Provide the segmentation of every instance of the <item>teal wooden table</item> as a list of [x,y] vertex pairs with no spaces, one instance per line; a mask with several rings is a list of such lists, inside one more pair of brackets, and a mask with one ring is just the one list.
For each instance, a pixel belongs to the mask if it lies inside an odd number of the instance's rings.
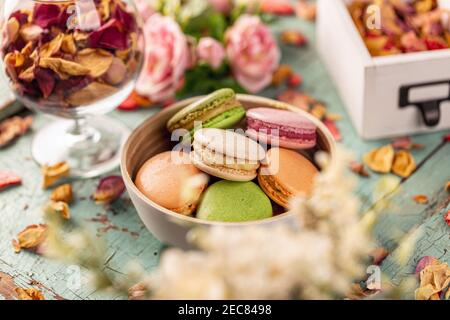
[[[450,179],[450,143],[441,142],[444,132],[414,137],[414,142],[425,145],[424,149],[413,152],[418,164],[418,170],[408,179],[399,180],[398,188],[382,194],[374,191],[382,176],[372,173],[369,178],[359,178],[357,192],[363,203],[362,214],[382,201],[388,200],[389,206],[385,208],[373,234],[380,246],[385,247],[389,255],[382,265],[382,269],[392,280],[393,284],[399,284],[405,276],[413,272],[417,260],[424,255],[432,255],[450,264],[450,227],[444,223],[443,214],[449,210],[450,198],[443,185]],[[41,208],[48,199],[50,191],[42,191],[40,170],[31,158],[30,151],[32,134],[28,134],[9,147],[0,151],[0,168],[15,171],[23,177],[23,185],[0,192],[0,298],[13,298],[11,290],[14,286],[40,288],[47,299],[120,299],[124,297],[96,291],[87,285],[82,285],[79,290],[73,290],[67,285],[72,269],[61,263],[49,260],[29,252],[14,253],[10,242],[25,226],[42,221]],[[76,197],[72,210],[73,220],[90,228],[107,244],[108,255],[103,264],[107,271],[121,275],[130,261],[138,261],[147,271],[157,266],[163,245],[150,234],[140,221],[127,195],[108,208],[94,204],[90,197],[98,183],[98,179],[76,181],[73,185]],[[315,50],[314,35],[314,25],[294,18],[282,18],[272,26],[276,35],[285,29],[298,29],[306,33],[311,40],[310,46],[301,49],[283,46],[283,60],[293,66],[305,79],[303,90],[326,102],[330,110],[343,116],[338,125],[343,137],[342,144],[358,157],[373,148],[384,145],[390,141],[364,142],[356,135],[337,92]],[[405,266],[399,267],[392,258],[406,236],[412,234],[417,238],[413,254]],[[120,119],[132,129],[159,110],[148,109],[130,113],[113,112],[112,116]],[[415,194],[426,194],[430,200],[426,205],[417,204],[412,199]],[[41,115],[35,115],[34,131],[48,123],[48,119]],[[274,97],[279,93],[273,88],[263,92],[265,96]]]

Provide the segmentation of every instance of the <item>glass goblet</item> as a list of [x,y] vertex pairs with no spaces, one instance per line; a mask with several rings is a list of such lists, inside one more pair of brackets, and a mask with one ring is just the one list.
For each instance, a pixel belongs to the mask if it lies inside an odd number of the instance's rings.
[[142,65],[144,42],[141,32],[141,23],[132,0],[8,0],[1,3],[2,38],[1,51],[3,66],[11,88],[19,101],[29,108],[58,119],[37,132],[32,143],[32,156],[41,165],[52,165],[62,162],[68,162],[73,177],[88,178],[97,176],[114,169],[118,165],[121,148],[129,134],[129,129],[120,122],[104,115],[117,107],[132,91]]

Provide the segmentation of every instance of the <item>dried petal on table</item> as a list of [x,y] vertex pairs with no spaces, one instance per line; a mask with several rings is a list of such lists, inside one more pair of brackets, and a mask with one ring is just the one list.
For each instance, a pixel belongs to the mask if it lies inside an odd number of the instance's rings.
[[450,181],[448,181],[445,185],[444,190],[448,193],[450,193]]
[[66,203],[69,204],[72,202],[73,198],[72,186],[69,184],[64,184],[54,189],[50,197],[52,201],[60,202],[61,201]]
[[414,201],[419,204],[427,204],[429,203],[429,199],[428,196],[424,195],[415,195],[413,198]]
[[281,33],[281,41],[285,44],[300,47],[305,45],[309,42],[307,38],[302,32],[298,31],[290,30],[286,30]]
[[298,1],[296,6],[295,9],[296,15],[301,18],[310,21],[315,21],[317,12],[317,8],[316,4],[308,0],[301,0],[299,1]]
[[358,161],[354,161],[350,163],[350,168],[353,173],[357,174],[362,177],[370,177],[370,175],[366,169],[363,163],[357,162]]
[[310,114],[320,120],[324,120],[325,117],[327,112],[327,108],[322,104],[321,103],[317,103],[315,104],[314,104],[310,111]]
[[404,137],[393,140],[392,143],[391,143],[394,149],[407,150],[415,150],[422,149],[425,147],[421,144],[414,143],[410,137]]
[[17,240],[13,240],[13,246],[16,253],[18,253],[23,249],[33,249],[39,246],[45,241],[48,227],[44,224],[34,224],[27,227],[17,235]]
[[432,256],[423,256],[419,261],[416,266],[415,273],[417,275],[419,275],[422,270],[426,267],[430,265],[433,265],[440,264],[440,261],[436,258]]
[[443,137],[443,141],[446,142],[450,142],[450,134],[445,135]]
[[383,247],[377,247],[372,251],[370,255],[372,259],[372,264],[376,265],[380,265],[385,259],[389,254],[389,252]]
[[15,291],[17,293],[19,301],[20,300],[45,300],[45,299],[41,291],[37,289],[33,288],[24,289],[20,288],[16,288]]
[[292,88],[296,88],[300,86],[303,82],[303,79],[301,75],[296,73],[295,73],[288,77],[287,82],[288,87]]
[[70,173],[70,167],[66,162],[62,162],[51,166],[43,166],[41,172],[42,170],[43,180],[43,188],[46,189],[59,181],[63,178],[68,177]]
[[129,97],[118,107],[119,110],[126,111],[131,111],[136,110],[142,107],[148,107],[152,106],[152,104],[151,100],[146,97],[140,95],[135,91],[133,91]]
[[66,99],[69,104],[73,106],[84,106],[89,104],[97,100],[100,100],[104,98],[112,95],[116,93],[118,89],[110,85],[98,82],[93,82],[88,85],[80,90],[72,94]]
[[389,173],[391,170],[394,158],[394,150],[391,145],[387,145],[380,148],[374,149],[364,155],[363,159],[367,166],[372,170],[379,173]]
[[263,13],[267,13],[277,15],[290,15],[294,14],[295,11],[289,0],[261,0],[260,7],[260,8]]
[[293,70],[292,70],[291,66],[290,66],[286,64],[281,64],[274,73],[273,76],[272,81],[272,85],[276,87],[280,86],[283,83],[293,74]]
[[[415,292],[415,300],[440,300],[440,294],[450,286],[450,269],[447,263],[440,263],[438,264],[431,264],[425,267],[420,273],[420,284],[419,288]],[[448,294],[447,290],[446,297]]]
[[411,153],[403,150],[396,153],[394,159],[392,169],[393,173],[401,177],[406,178],[410,176],[416,169],[416,165],[415,160]]
[[98,204],[107,204],[111,203],[120,197],[125,190],[125,185],[122,177],[118,176],[110,176],[101,179],[97,188],[93,195],[94,201]]
[[278,98],[279,101],[286,103],[299,108],[305,111],[309,112],[311,106],[314,100],[313,98],[306,94],[293,90],[286,90],[279,95]]
[[21,177],[12,172],[8,171],[0,171],[0,190],[2,190],[6,188],[12,186],[19,185],[23,182],[22,181]]
[[444,220],[447,224],[448,225],[450,226],[450,210],[448,210],[444,215]]
[[148,297],[149,293],[148,289],[147,288],[144,284],[139,283],[135,285],[128,289],[128,299],[131,300],[144,300]]
[[333,113],[327,112],[326,117],[327,120],[334,121],[334,122],[342,120],[342,115],[337,113]]
[[60,201],[52,201],[48,202],[44,209],[45,214],[51,219],[52,215],[56,215],[66,220],[70,220],[71,216],[70,210],[68,205],[66,202]]
[[11,118],[4,120],[0,123],[0,148],[4,147],[11,143],[12,141],[28,132],[33,122],[33,117],[29,116],[23,118],[18,116],[16,116]]

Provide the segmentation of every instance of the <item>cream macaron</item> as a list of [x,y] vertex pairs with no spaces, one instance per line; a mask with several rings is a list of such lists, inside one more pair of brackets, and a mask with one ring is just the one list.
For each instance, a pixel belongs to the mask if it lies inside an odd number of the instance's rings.
[[239,133],[229,130],[207,128],[198,130],[194,136],[193,150],[191,154],[192,163],[199,169],[213,176],[232,181],[250,181],[256,178],[261,161],[265,158],[265,151],[263,147],[256,142]]

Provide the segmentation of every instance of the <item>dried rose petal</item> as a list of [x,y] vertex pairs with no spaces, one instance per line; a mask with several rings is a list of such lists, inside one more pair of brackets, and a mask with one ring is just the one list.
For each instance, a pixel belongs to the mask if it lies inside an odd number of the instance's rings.
[[72,186],[69,184],[64,184],[54,189],[50,197],[52,201],[59,202],[64,202],[68,204],[72,203],[73,197]]
[[300,86],[302,84],[303,80],[302,76],[299,74],[292,74],[287,80],[287,85],[291,88],[296,88]]
[[279,86],[287,80],[289,76],[291,76],[293,74],[293,70],[292,69],[289,65],[285,64],[281,64],[274,73],[273,76],[272,81],[272,85],[277,87],[278,86]]
[[294,14],[294,9],[289,0],[262,0],[261,3],[261,11],[265,13],[273,14],[278,15],[290,15]]
[[125,32],[132,32],[136,30],[136,23],[135,19],[132,14],[126,11],[127,10],[123,7],[123,3],[118,2],[116,5],[115,10],[113,14],[113,18],[114,18],[121,23]]
[[152,105],[152,101],[147,98],[138,94],[136,91],[131,92],[133,93],[117,108],[123,111],[131,111],[136,110],[142,107],[148,107]]
[[291,105],[299,108],[305,111],[309,111],[310,107],[312,104],[313,100],[310,96],[303,93],[292,90],[287,90],[282,93],[278,96],[278,100],[282,102],[287,103]]
[[424,195],[415,195],[413,198],[414,201],[419,204],[427,204],[429,203],[429,199],[428,196]]
[[68,164],[64,162],[63,162],[50,166],[43,166],[41,170],[42,171],[43,179],[43,188],[46,189],[57,182],[63,178],[68,177],[70,173],[70,168]]
[[76,46],[74,38],[72,34],[66,34],[68,35],[64,35],[61,46],[61,50],[66,53],[68,53],[72,55],[75,55],[77,52],[77,46]]
[[120,197],[125,190],[125,185],[122,177],[118,176],[110,176],[101,179],[97,188],[93,196],[94,201],[99,204],[108,204],[114,201]]
[[370,175],[363,164],[359,162],[355,161],[354,161],[350,163],[350,168],[352,172],[361,176],[362,177],[370,177]]
[[56,73],[62,80],[66,80],[73,76],[84,76],[90,74],[91,70],[88,68],[78,63],[63,59],[59,58],[41,58],[39,62],[39,67],[49,69]]
[[127,35],[120,30],[121,23],[115,19],[111,19],[110,21],[105,24],[100,28],[89,35],[87,42],[89,47],[93,48],[116,49],[123,50],[128,48],[128,42]]
[[24,62],[25,62],[25,58],[21,52],[17,51],[16,51],[12,53],[9,53],[5,56],[4,61],[6,65],[11,66],[15,68],[19,68],[19,67],[23,66]]
[[13,240],[13,246],[16,253],[20,252],[22,248],[23,249],[31,249],[35,248],[44,242],[46,238],[47,232],[47,225],[43,224],[35,225],[37,224],[28,226],[22,231],[17,235],[17,240]]
[[389,254],[389,252],[383,247],[377,247],[372,251],[370,255],[372,259],[372,263],[375,265],[380,265],[385,259]]
[[439,264],[440,262],[438,259],[432,256],[423,256],[419,261],[416,266],[415,273],[417,275],[426,267],[430,265]]
[[28,42],[31,41],[37,41],[41,36],[44,30],[40,27],[36,25],[32,24],[28,24],[28,25],[23,26],[20,31],[20,34],[24,41]]
[[112,54],[104,50],[100,49],[85,49],[77,53],[75,61],[84,67],[90,70],[89,75],[94,78],[100,77],[106,73],[112,65],[113,59]]
[[10,18],[14,18],[19,22],[21,26],[29,22],[29,15],[27,12],[20,10],[13,12],[10,16]]
[[411,153],[407,151],[403,150],[396,153],[394,159],[392,167],[393,174],[394,173],[399,176],[405,178],[409,177],[416,169],[416,165],[415,160]]
[[25,289],[20,288],[16,288],[15,291],[17,294],[19,300],[45,300],[45,299],[41,291],[37,289],[33,288]]
[[77,92],[89,85],[89,84],[93,82],[92,78],[88,76],[82,76],[78,77],[70,77],[72,78],[66,80],[58,81],[55,88],[55,93],[59,95],[69,95],[74,92]]
[[124,81],[127,73],[127,68],[126,66],[121,59],[114,57],[110,66],[110,67],[106,73],[103,78],[108,84],[114,85],[118,85]]
[[445,185],[444,190],[448,193],[450,193],[450,181],[448,181]]
[[443,141],[446,142],[450,142],[450,134],[446,134],[448,135],[443,136]]
[[44,98],[48,98],[52,93],[55,87],[56,80],[55,79],[54,73],[50,70],[42,68],[35,68],[34,72],[34,76],[38,84],[40,91],[41,91]]
[[31,116],[28,116],[24,118],[16,116],[5,120],[0,123],[0,148],[5,147],[17,138],[23,135],[28,132],[31,127],[33,120]]
[[64,9],[58,5],[52,4],[38,4],[34,6],[33,19],[33,23],[45,29],[56,25],[60,25],[65,22],[63,18]]
[[19,21],[15,18],[14,17],[9,19],[6,25],[6,36],[5,43],[3,44],[5,47],[12,43],[16,41],[18,36],[19,36],[20,25]]
[[69,208],[68,203],[61,201],[51,201],[45,206],[44,211],[48,217],[51,217],[51,215],[56,215],[61,217],[66,220],[69,220],[71,217],[70,209]]
[[446,214],[444,216],[444,220],[447,224],[448,225],[450,226],[450,210],[448,210]]
[[115,94],[119,90],[112,86],[103,83],[97,82],[93,82],[88,85],[82,89],[71,94],[66,100],[70,105],[75,106],[80,106],[87,105],[93,102]]
[[323,104],[317,103],[315,104],[314,104],[310,111],[310,114],[317,118],[317,119],[322,120],[325,118],[327,111],[326,107]]
[[284,44],[291,45],[299,47],[306,45],[308,42],[308,40],[304,34],[298,31],[288,30],[281,32],[281,39]]
[[315,20],[316,16],[317,9],[315,3],[307,1],[308,0],[301,0],[297,2],[295,9],[295,11],[296,15],[301,18],[306,20],[311,21]]
[[374,149],[364,155],[363,159],[367,166],[372,170],[379,173],[389,173],[391,170],[394,158],[394,150],[391,145],[387,145],[380,148]]
[[39,57],[42,58],[49,58],[55,55],[60,51],[64,38],[64,34],[59,34],[54,38],[50,41],[44,44],[41,48],[39,53]]
[[135,285],[128,289],[128,299],[131,300],[145,300],[146,296],[149,294],[148,289],[144,284],[139,283]]
[[323,122],[334,138],[337,142],[342,141],[342,136],[338,127],[334,121],[329,119],[324,119]]
[[0,190],[1,190],[10,186],[20,185],[22,182],[22,178],[14,173],[7,171],[0,171]]
[[410,137],[401,137],[403,138],[399,138],[392,141],[392,145],[394,148],[394,149],[413,150],[423,149],[425,145],[414,143]]

